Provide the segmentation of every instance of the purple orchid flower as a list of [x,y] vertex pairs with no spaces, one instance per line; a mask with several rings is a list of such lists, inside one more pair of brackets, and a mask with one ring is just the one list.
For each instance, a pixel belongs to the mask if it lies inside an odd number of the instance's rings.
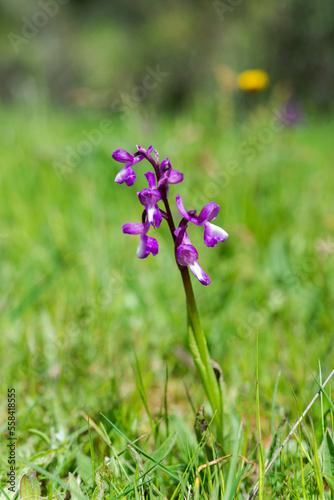
[[144,189],[137,193],[140,203],[145,207],[147,214],[147,219],[149,224],[156,228],[160,226],[162,219],[162,214],[156,203],[162,199],[160,191],[156,188],[155,179],[155,174],[152,172],[146,172],[145,175],[148,181],[149,189]]
[[123,233],[127,234],[136,235],[140,235],[140,240],[137,249],[137,257],[141,259],[147,258],[150,253],[154,256],[157,255],[159,248],[157,240],[154,238],[147,236],[147,233],[150,227],[148,220],[144,223],[127,223],[122,226]]
[[[128,186],[132,186],[134,183],[136,178],[136,174],[132,167],[144,159],[144,156],[140,154],[133,155],[129,153],[123,149],[116,149],[112,154],[112,158],[121,163],[125,163],[126,164],[118,173],[115,178],[115,182],[119,183],[121,184],[125,182]],[[150,146],[147,150],[141,149],[149,154],[153,150],[153,146]]]
[[211,280],[205,272],[198,262],[198,253],[196,249],[192,244],[186,232],[187,224],[176,229],[174,233],[176,236],[176,258],[178,262],[181,266],[188,266],[193,275],[198,279],[201,284],[205,285],[209,285],[211,282]]
[[166,157],[166,159],[162,161],[160,167],[160,171],[162,176],[166,175],[167,177],[167,182],[170,184],[175,184],[179,183],[183,181],[183,174],[177,170],[173,170],[172,165],[168,157]]
[[[122,226],[123,233],[141,235],[137,251],[138,258],[146,258],[150,253],[155,256],[159,248],[156,239],[146,236],[151,225],[155,229],[160,227],[163,218],[166,219],[175,241],[175,255],[182,273],[187,272],[183,267],[188,267],[194,276],[204,285],[209,285],[211,281],[198,262],[198,252],[191,242],[187,234],[188,223],[191,222],[196,225],[204,227],[204,242],[209,247],[216,247],[218,242],[226,241],[228,235],[223,229],[211,223],[219,213],[220,207],[213,202],[207,203],[198,215],[196,210],[185,211],[180,194],[176,196],[177,207],[183,218],[178,229],[176,230],[168,200],[169,185],[180,183],[183,179],[183,174],[173,168],[168,156],[160,164],[159,153],[151,146],[146,150],[137,144],[137,152],[133,155],[122,149],[115,150],[112,155],[115,160],[125,165],[117,175],[115,181],[119,183],[125,182],[129,187],[135,182],[136,174],[132,167],[144,159],[148,161],[152,170],[145,173],[149,187],[137,192],[140,203],[145,207],[142,223],[127,223]],[[165,210],[160,209],[157,205],[159,201],[163,202]]]
[[131,165],[127,166],[126,166],[122,169],[118,173],[115,178],[115,182],[121,184],[125,182],[128,186],[132,186],[134,183],[136,178],[136,174],[134,170],[132,169]]
[[134,161],[135,157],[131,154],[126,151],[127,150],[121,149],[116,149],[112,154],[112,158],[121,163],[125,163],[129,164]]
[[183,181],[183,174],[177,170],[173,170],[168,156],[165,160],[163,160],[160,166],[160,179],[158,183],[158,188],[164,185],[167,198],[169,193],[169,184],[176,184]]
[[210,222],[215,219],[219,213],[220,207],[213,202],[207,203],[201,211],[199,215],[196,215],[196,212],[192,211],[187,212],[185,209],[180,195],[176,195],[176,203],[179,211],[184,218],[189,221],[199,226],[204,226],[204,240],[205,244],[209,247],[216,247],[218,242],[222,242],[226,240],[228,236],[228,233],[218,226]]

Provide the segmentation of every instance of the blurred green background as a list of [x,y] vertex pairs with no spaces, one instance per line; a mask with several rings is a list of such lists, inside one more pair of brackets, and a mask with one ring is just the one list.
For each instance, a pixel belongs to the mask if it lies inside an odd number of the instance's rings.
[[[316,387],[304,363],[305,358],[315,372],[320,358],[325,375],[332,369],[334,276],[333,147],[334,3],[322,1],[201,1],[129,2],[44,0],[1,2],[0,132],[1,156],[0,229],[2,322],[0,341],[4,381],[19,392],[21,420],[29,408],[36,427],[59,426],[77,417],[82,408],[98,418],[100,410],[122,424],[135,436],[146,417],[135,385],[132,367],[134,350],[142,367],[152,414],[161,408],[166,364],[170,375],[169,401],[192,426],[192,416],[183,383],[187,385],[197,408],[203,396],[187,351],[183,289],[174,260],[171,238],[164,226],[156,232],[160,247],[158,256],[141,261],[135,257],[137,238],[121,234],[122,223],[139,221],[141,210],[135,192],[145,185],[142,173],[133,189],[113,183],[119,167],[110,157],[116,147],[134,152],[136,143],[148,148],[151,143],[185,175],[184,183],[169,190],[172,201],[179,192],[187,208],[199,208],[212,199],[222,207],[216,222],[231,234],[227,242],[214,249],[204,248],[201,229],[190,234],[200,253],[200,263],[212,279],[211,287],[194,286],[210,348],[223,370],[230,404],[245,414],[254,394],[256,334],[259,338],[262,400],[264,415],[270,412],[271,398],[278,372],[282,373],[277,405],[284,412],[298,412],[290,386],[307,401]],[[238,74],[254,67],[268,72],[270,85],[261,92],[244,92],[238,85]],[[25,441],[27,456],[38,447],[35,437]],[[21,429],[28,429],[32,422],[24,421]]]
[[334,34],[334,3],[321,0],[315,4],[310,0],[269,1],[263,2],[235,0],[210,2],[198,0],[156,2],[149,0],[138,2],[121,2],[65,0],[16,1],[0,2],[2,40],[1,49],[1,96],[4,102],[32,102],[42,98],[63,106],[85,106],[108,110],[121,93],[131,93],[134,87],[142,85],[147,66],[154,68],[158,65],[168,75],[154,92],[149,92],[144,107],[153,104],[156,109],[175,113],[205,95],[220,102],[227,90],[222,84],[224,66],[237,73],[246,69],[259,67],[269,72],[272,92],[279,84],[287,94],[303,99],[312,107],[328,110],[332,105]]

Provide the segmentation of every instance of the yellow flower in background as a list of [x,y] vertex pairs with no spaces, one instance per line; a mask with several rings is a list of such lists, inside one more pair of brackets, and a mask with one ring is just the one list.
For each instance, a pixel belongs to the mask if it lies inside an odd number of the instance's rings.
[[262,90],[266,88],[269,84],[269,79],[268,75],[264,70],[260,70],[256,69],[257,70],[249,70],[245,71],[238,76],[238,84],[241,89],[248,92],[257,92]]

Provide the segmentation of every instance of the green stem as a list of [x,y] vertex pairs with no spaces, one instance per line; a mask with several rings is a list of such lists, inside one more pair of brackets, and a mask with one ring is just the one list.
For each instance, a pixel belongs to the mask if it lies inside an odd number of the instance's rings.
[[[223,403],[221,385],[217,379],[212,366],[205,336],[201,326],[200,319],[190,277],[188,267],[182,266],[176,261],[181,274],[186,297],[188,325],[188,338],[189,346],[196,368],[213,411],[216,412],[215,419],[217,430],[217,439],[219,443],[223,444]],[[167,198],[166,193],[162,192],[162,197],[165,207],[167,215],[167,220],[174,242],[175,240],[175,226]]]
[[217,439],[220,444],[223,444],[223,403],[221,386],[215,374],[213,367],[211,363],[211,359],[206,340],[205,335],[201,326],[200,319],[188,269],[183,267],[181,273],[186,296],[188,319],[188,335],[189,345],[196,367],[212,409],[216,414],[215,418],[217,430]]

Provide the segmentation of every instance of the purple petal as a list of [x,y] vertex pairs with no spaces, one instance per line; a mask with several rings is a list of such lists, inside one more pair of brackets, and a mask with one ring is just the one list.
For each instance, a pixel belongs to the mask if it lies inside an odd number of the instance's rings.
[[143,154],[147,153],[146,152],[145,148],[141,147],[140,145],[136,145],[136,146],[138,153]]
[[147,215],[147,219],[150,225],[151,224],[154,228],[159,228],[160,225],[162,220],[162,215],[157,205],[153,205],[155,206],[150,206],[146,207]]
[[158,243],[156,239],[151,237],[147,237],[148,241],[147,242],[147,247],[152,254],[154,256],[158,254],[159,248]]
[[134,158],[133,155],[132,155],[123,149],[116,149],[112,154],[112,158],[117,161],[123,163],[128,163],[132,162]]
[[143,189],[142,191],[138,192],[137,193],[140,203],[146,207],[152,206],[156,204],[160,199],[161,201],[161,196],[160,192],[156,189]]
[[180,244],[191,245],[191,242],[186,232],[187,227],[187,223],[186,225],[179,227],[174,231],[174,233],[176,236],[177,237],[175,243],[175,244],[177,248]]
[[151,153],[153,150],[154,149],[152,145],[147,149],[147,150],[139,145],[136,145],[136,147],[138,151],[141,155],[146,156],[146,155]]
[[146,230],[146,224],[142,223],[127,223],[122,226],[123,233],[127,234],[136,235],[140,234],[144,234]]
[[161,166],[160,167],[162,175],[166,170],[173,168],[172,167],[170,161],[168,157],[166,157],[166,159],[161,162]]
[[183,241],[184,235],[186,231],[187,227],[187,224],[177,228],[174,232],[174,233],[176,237],[175,244],[175,248],[177,249],[179,245],[181,245]]
[[204,222],[214,220],[218,214],[220,209],[219,205],[217,205],[212,201],[205,205],[201,211],[198,217],[198,221],[201,225]]
[[196,248],[191,245],[183,244],[182,244],[177,247],[176,253],[176,257],[179,264],[183,266],[192,265],[197,261],[198,257],[198,253],[196,249]]
[[176,184],[182,182],[183,178],[183,174],[181,172],[174,170],[172,170],[168,178],[168,183],[171,184]]
[[142,259],[147,257],[151,252],[154,257],[157,254],[159,249],[157,240],[154,238],[149,237],[145,235],[142,235],[139,242],[137,249],[137,257]]
[[134,183],[136,178],[136,174],[132,168],[131,166],[124,166],[118,173],[115,178],[115,182],[119,183],[121,184],[125,182],[128,186],[132,186]]
[[178,209],[182,216],[193,223],[197,225],[199,225],[197,218],[194,217],[190,215],[189,214],[184,208],[181,196],[177,194],[176,198],[176,202]]
[[190,264],[189,266],[190,270],[195,277],[199,280],[201,284],[205,285],[209,285],[211,283],[211,279],[208,276],[204,271],[198,262],[196,261],[194,264]]
[[155,159],[156,157],[156,161],[159,165],[159,155],[158,151],[154,149]]
[[205,228],[204,235],[204,240],[205,244],[209,247],[215,247],[217,246],[217,242],[222,242],[226,240],[228,236],[228,233],[218,226],[213,224],[209,222],[204,223]]
[[185,232],[183,236],[183,244],[188,245],[192,246],[190,245],[192,245],[189,237],[188,236],[187,232]]
[[153,172],[147,172],[143,175],[145,175],[148,181],[148,182],[150,189],[154,189],[156,184],[156,180],[155,175]]
[[[181,226],[177,228],[176,228],[174,232],[175,236],[180,236],[181,234],[181,233],[184,233],[187,227],[187,225],[182,225],[184,226]],[[182,238],[183,236],[183,234],[182,234]]]

